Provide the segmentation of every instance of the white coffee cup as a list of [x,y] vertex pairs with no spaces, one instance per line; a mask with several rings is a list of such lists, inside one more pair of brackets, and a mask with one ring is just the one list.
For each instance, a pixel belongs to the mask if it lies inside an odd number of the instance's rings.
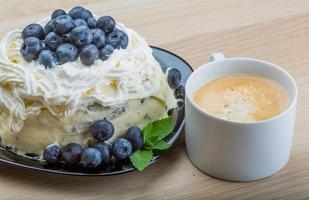
[[[250,181],[268,177],[283,168],[288,161],[290,155],[293,135],[297,96],[297,87],[294,79],[285,71],[281,68],[268,62],[256,59],[248,58],[226,58],[220,53],[216,53],[211,56],[209,63],[202,66],[193,72],[187,81],[186,86],[185,117],[186,119],[186,145],[188,157],[195,166],[209,175],[218,178],[233,181]],[[280,114],[268,120],[253,122],[234,122],[223,119],[210,114],[201,108],[193,101],[193,97],[199,87],[209,80],[225,75],[234,73],[249,73],[266,75],[281,84],[287,91],[291,98],[291,102],[288,108]]]

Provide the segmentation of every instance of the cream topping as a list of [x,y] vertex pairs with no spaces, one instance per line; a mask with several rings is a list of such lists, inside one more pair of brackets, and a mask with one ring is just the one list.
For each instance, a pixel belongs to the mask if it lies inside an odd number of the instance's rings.
[[[90,104],[97,103],[109,107],[119,107],[129,100],[149,97],[155,95],[160,88],[161,81],[165,76],[162,71],[160,66],[152,55],[152,51],[144,39],[136,32],[119,23],[117,26],[127,33],[129,38],[129,43],[126,49],[115,50],[109,59],[105,61],[99,59],[90,67],[82,64],[80,60],[63,64],[50,69],[46,69],[36,61],[28,62],[24,60],[20,52],[20,49],[23,42],[21,36],[21,30],[14,30],[6,34],[0,43],[0,102],[9,110],[10,114],[8,121],[8,126],[12,131],[17,133],[22,129],[24,120],[30,117],[39,115],[42,109],[47,109],[56,117],[72,115],[79,110],[84,109]],[[49,19],[41,21],[41,24],[45,24]]]

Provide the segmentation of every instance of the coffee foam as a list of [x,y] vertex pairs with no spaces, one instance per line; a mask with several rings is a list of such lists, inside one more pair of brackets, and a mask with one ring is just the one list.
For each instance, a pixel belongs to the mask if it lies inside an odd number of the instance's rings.
[[225,91],[223,96],[227,103],[223,105],[222,113],[222,117],[226,118],[227,119],[235,119],[244,120],[251,119],[251,113],[256,112],[257,109],[255,104],[253,94],[255,89],[251,88],[245,87],[240,86],[236,88],[230,88],[226,91]]

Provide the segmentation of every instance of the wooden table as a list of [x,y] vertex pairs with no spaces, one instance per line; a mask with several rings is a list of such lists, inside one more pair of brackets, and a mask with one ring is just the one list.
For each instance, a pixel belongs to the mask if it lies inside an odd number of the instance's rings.
[[309,81],[309,0],[303,0],[211,0],[133,0],[127,1],[121,0],[102,0],[74,1],[54,0],[50,1],[20,0],[0,0],[0,36],[11,29],[24,27],[28,23],[36,21],[48,15],[56,8],[63,8],[67,9],[78,4],[82,4],[99,15],[111,15],[128,26],[134,28],[145,37],[150,44],[168,49],[183,57],[195,68],[207,62],[210,53],[218,51],[223,52],[228,56],[234,56],[253,57],[268,60],[281,66],[287,70],[296,78],[299,88],[299,96],[298,109],[292,155],[286,167],[272,177],[258,181],[246,183],[226,182],[209,177],[198,170],[191,164],[186,155],[183,136],[178,142],[161,160],[141,173],[136,172],[110,177],[74,177],[41,173],[8,166],[0,164],[0,199],[10,200],[27,199],[42,199],[46,200],[63,199],[85,199],[89,200],[118,199],[253,199],[309,199]]

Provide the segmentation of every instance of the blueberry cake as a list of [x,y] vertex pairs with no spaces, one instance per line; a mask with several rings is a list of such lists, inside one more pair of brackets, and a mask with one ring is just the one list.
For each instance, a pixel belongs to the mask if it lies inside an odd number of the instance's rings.
[[[27,26],[22,30],[13,30],[5,35],[0,44],[0,134],[2,146],[7,146],[22,154],[36,154],[39,158],[43,158],[51,163],[57,160],[61,153],[61,159],[72,164],[81,159],[85,162],[92,159],[94,165],[98,164],[95,156],[99,155],[101,160],[108,159],[109,144],[113,143],[115,156],[121,159],[123,155],[116,150],[123,148],[130,149],[133,145],[124,138],[116,139],[128,133],[137,149],[142,142],[140,138],[140,131],[149,122],[167,117],[169,110],[177,107],[177,101],[173,91],[179,86],[180,72],[174,69],[168,73],[164,73],[159,64],[152,55],[152,51],[144,39],[135,31],[117,22],[111,16],[96,17],[89,11],[83,7],[77,6],[67,12],[61,9],[55,10],[49,18]],[[97,153],[97,149],[101,151],[102,155]]]

